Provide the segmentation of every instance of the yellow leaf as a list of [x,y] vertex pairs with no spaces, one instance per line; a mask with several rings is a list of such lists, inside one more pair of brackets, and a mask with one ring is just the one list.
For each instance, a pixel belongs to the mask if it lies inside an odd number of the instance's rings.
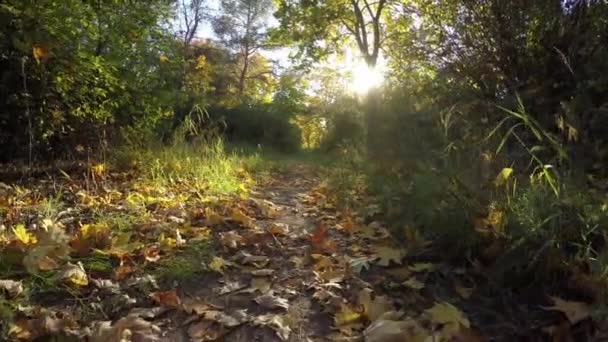
[[372,290],[368,289],[364,289],[359,292],[358,297],[358,301],[360,305],[364,308],[364,314],[370,321],[374,321],[381,316],[387,312],[394,310],[393,305],[386,296],[376,296],[372,298]]
[[382,266],[389,266],[390,262],[392,261],[398,264],[402,263],[401,259],[405,256],[402,250],[388,247],[377,247],[377,252],[376,256],[378,260],[377,263]]
[[81,263],[76,264],[68,263],[65,267],[61,273],[61,279],[73,285],[80,286],[88,286],[88,277]]
[[499,174],[497,176],[494,181],[494,186],[499,187],[505,184],[511,175],[514,169],[510,168],[503,168]]
[[249,228],[253,228],[253,223],[252,219],[245,214],[240,210],[237,208],[233,208],[231,212],[231,216],[230,216],[233,221],[240,223],[244,226]]
[[429,309],[425,310],[425,312],[434,323],[448,325],[452,325],[457,328],[461,326],[468,328],[470,327],[470,322],[459,309],[449,303],[445,302],[435,303],[434,306]]
[[36,237],[32,234],[28,232],[23,224],[20,224],[15,227],[12,230],[14,234],[17,241],[24,245],[32,245],[36,243],[37,242]]
[[213,257],[213,258],[208,264],[209,269],[219,273],[223,273],[224,272],[223,269],[226,265],[226,264],[225,260],[220,257]]
[[351,309],[348,305],[342,304],[339,312],[335,314],[334,320],[337,327],[350,324],[359,321],[362,317],[361,313]]
[[99,163],[101,164],[96,164],[91,166],[91,173],[96,176],[101,177],[103,177],[106,171],[106,167],[104,163]]

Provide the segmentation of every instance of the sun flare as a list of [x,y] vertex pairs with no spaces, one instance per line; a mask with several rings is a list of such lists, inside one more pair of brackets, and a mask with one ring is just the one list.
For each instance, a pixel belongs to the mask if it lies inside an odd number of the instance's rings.
[[371,89],[381,84],[383,80],[383,75],[379,68],[372,68],[363,62],[359,62],[350,67],[352,76],[350,87],[350,90],[354,93],[360,95],[365,95]]

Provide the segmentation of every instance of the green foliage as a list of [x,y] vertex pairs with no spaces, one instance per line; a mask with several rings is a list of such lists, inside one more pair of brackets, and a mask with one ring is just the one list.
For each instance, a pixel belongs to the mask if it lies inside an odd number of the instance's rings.
[[226,128],[224,133],[229,142],[246,142],[253,145],[269,146],[284,151],[296,151],[300,146],[300,133],[297,127],[290,123],[291,113],[280,111],[281,107],[276,107],[272,104],[252,103],[245,103],[232,108],[218,108],[210,109],[210,115],[220,119],[225,122]]

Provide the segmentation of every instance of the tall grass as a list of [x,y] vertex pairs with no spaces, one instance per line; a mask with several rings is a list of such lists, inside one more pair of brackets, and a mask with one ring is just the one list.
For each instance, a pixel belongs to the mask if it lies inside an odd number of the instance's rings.
[[131,137],[126,139],[127,143],[112,154],[112,160],[115,167],[122,169],[136,169],[139,177],[161,187],[190,186],[198,190],[202,190],[207,194],[220,194],[235,193],[244,189],[244,184],[250,181],[246,169],[247,165],[255,164],[255,160],[260,158],[258,154],[240,155],[234,152],[227,151],[220,133],[221,123],[212,122],[206,112],[199,107],[195,107],[180,126],[173,133],[171,138],[167,143],[152,139],[144,143]]

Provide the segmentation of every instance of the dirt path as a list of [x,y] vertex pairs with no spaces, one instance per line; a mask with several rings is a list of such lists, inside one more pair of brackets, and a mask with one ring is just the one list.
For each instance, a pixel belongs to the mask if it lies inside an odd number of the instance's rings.
[[[274,175],[272,182],[254,192],[239,207],[245,215],[232,213],[232,218],[212,228],[216,255],[205,264],[210,271],[190,285],[178,285],[176,290],[156,293],[156,302],[162,305],[143,319],[153,326],[144,334],[163,341],[367,341],[426,341],[430,330],[447,340],[469,326],[469,321],[457,308],[446,303],[436,304],[418,293],[436,269],[435,265],[424,263],[401,265],[405,252],[398,248],[386,230],[378,224],[358,225],[352,219],[338,212],[328,203],[319,187],[321,180],[312,170],[302,166]],[[433,312],[424,316],[424,308],[434,308],[438,316],[433,319]],[[429,320],[440,320],[437,330]],[[479,341],[475,335],[469,335],[467,341]],[[132,321],[126,325],[137,328]],[[423,317],[415,320],[406,317],[414,317]]]

